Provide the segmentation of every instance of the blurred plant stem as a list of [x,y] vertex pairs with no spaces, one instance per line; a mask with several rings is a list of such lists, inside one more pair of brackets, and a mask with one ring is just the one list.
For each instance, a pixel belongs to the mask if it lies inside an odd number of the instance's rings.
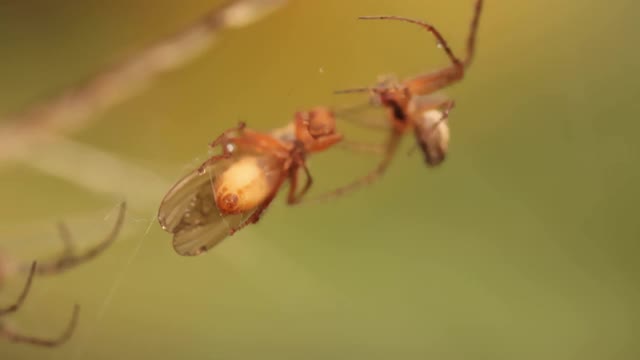
[[4,125],[0,127],[0,161],[18,160],[52,175],[61,177],[95,191],[119,194],[142,206],[158,202],[150,196],[158,194],[150,189],[167,188],[166,183],[148,172],[102,151],[68,141],[59,135],[72,133],[81,130],[97,120],[100,113],[131,98],[141,92],[162,74],[179,68],[202,53],[213,44],[218,33],[227,28],[238,28],[250,25],[286,3],[286,0],[235,0],[211,11],[185,28],[163,39],[131,56],[127,59],[97,74],[79,86],[65,90],[61,94],[41,103],[34,104],[23,111],[0,121]]
[[135,210],[146,210],[156,207],[160,200],[160,196],[170,187],[171,183],[150,171],[120,158],[113,154],[101,150],[91,146],[65,139],[49,136],[45,142],[31,146],[18,154],[14,159],[22,162],[46,174],[64,179],[93,192],[111,195],[128,201]]

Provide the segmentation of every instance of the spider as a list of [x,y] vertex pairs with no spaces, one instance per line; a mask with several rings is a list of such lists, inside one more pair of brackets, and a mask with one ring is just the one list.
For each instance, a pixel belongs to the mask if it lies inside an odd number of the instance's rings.
[[[413,130],[417,142],[424,156],[427,166],[432,167],[439,165],[445,160],[449,143],[449,128],[446,122],[454,105],[454,101],[435,92],[463,79],[466,69],[471,65],[475,51],[476,36],[483,4],[483,0],[476,0],[467,43],[465,59],[461,60],[455,55],[442,35],[435,27],[424,22],[397,16],[364,16],[358,18],[365,20],[396,20],[415,24],[431,32],[436,39],[439,47],[443,49],[451,62],[450,66],[431,72],[413,77],[400,82],[389,76],[385,77],[374,87],[360,88],[337,91],[337,93],[352,93],[369,92],[373,102],[385,107],[391,128],[389,137],[384,146],[383,158],[374,170],[347,185],[313,199],[322,200],[335,197],[373,182],[383,175],[395,154],[401,139],[408,131]],[[353,149],[359,148],[363,151],[378,152],[371,145],[351,143],[349,147]],[[362,125],[375,125],[370,122],[362,122]]]
[[[29,292],[35,275],[51,275],[61,273],[86,262],[97,256],[107,249],[114,241],[117,237],[123,224],[126,210],[126,203],[122,202],[120,206],[118,217],[114,226],[105,239],[90,249],[79,255],[75,255],[72,246],[72,241],[70,233],[65,225],[61,223],[59,229],[61,238],[65,244],[65,252],[57,259],[47,263],[39,265],[34,262],[30,265],[26,282],[21,293],[13,304],[4,308],[0,308],[0,320],[5,316],[16,312],[21,308]],[[73,308],[73,312],[65,330],[58,337],[52,338],[43,338],[19,333],[4,324],[0,321],[0,337],[16,343],[23,343],[46,347],[56,347],[66,342],[72,335],[77,325],[79,314],[79,305],[75,304]]]
[[[209,146],[213,148],[221,145],[222,153],[210,158],[199,167],[177,182],[166,194],[160,205],[158,219],[163,229],[173,234],[173,247],[178,254],[192,256],[201,254],[247,225],[256,223],[277,194],[284,182],[288,179],[290,183],[287,201],[290,205],[298,203],[310,188],[313,180],[305,162],[308,154],[325,150],[342,140],[342,135],[336,132],[334,112],[324,107],[316,107],[309,111],[297,112],[292,123],[286,127],[269,133],[262,133],[247,129],[244,123],[225,131]],[[305,171],[306,180],[301,190],[297,191],[299,170]]]

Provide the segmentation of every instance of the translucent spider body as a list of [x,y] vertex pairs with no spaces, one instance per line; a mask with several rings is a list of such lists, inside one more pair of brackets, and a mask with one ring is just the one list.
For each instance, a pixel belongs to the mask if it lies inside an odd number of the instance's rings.
[[[384,77],[376,86],[338,91],[338,93],[350,93],[369,92],[373,102],[383,106],[387,114],[387,124],[384,128],[389,129],[389,137],[383,149],[384,156],[376,168],[364,176],[347,185],[316,198],[322,200],[338,196],[372,182],[379,178],[386,170],[395,154],[401,139],[408,132],[413,131],[416,141],[424,156],[426,164],[431,167],[441,164],[445,159],[448,151],[450,134],[447,119],[454,106],[454,101],[442,95],[433,93],[463,79],[466,70],[472,62],[475,51],[476,36],[483,4],[483,0],[475,0],[474,13],[467,42],[467,53],[465,58],[461,60],[455,55],[444,38],[436,28],[424,22],[397,16],[367,16],[359,18],[366,20],[392,20],[408,22],[420,26],[433,34],[437,41],[439,47],[443,49],[449,58],[451,65],[442,69],[409,78],[403,81],[398,81],[391,77]],[[369,145],[351,144],[351,148],[372,149]],[[370,122],[362,125],[373,125]]]

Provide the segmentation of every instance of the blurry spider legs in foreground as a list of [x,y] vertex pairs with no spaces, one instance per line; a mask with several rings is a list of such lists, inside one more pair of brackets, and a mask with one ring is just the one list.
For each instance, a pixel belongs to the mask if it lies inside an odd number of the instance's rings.
[[70,319],[65,330],[57,337],[53,338],[44,338],[32,335],[26,335],[17,332],[2,323],[2,318],[7,315],[17,312],[23,304],[29,293],[37,267],[36,262],[33,262],[30,269],[26,282],[21,293],[15,302],[11,305],[0,309],[0,338],[4,338],[12,342],[29,344],[46,347],[54,347],[63,344],[70,338],[76,327],[79,313],[79,305],[75,305]]
[[[126,202],[120,204],[117,219],[110,233],[99,243],[83,253],[78,255],[74,254],[71,235],[67,227],[63,224],[59,225],[60,234],[61,238],[65,245],[64,252],[57,259],[38,265],[34,261],[29,267],[27,279],[22,291],[15,303],[4,308],[0,309],[0,318],[18,311],[22,306],[29,293],[35,275],[51,275],[58,274],[87,262],[104,252],[115,240],[118,236],[123,225],[126,211]],[[47,347],[54,347],[62,344],[70,338],[76,327],[79,314],[79,306],[75,304],[71,318],[65,330],[56,338],[43,338],[36,336],[22,334],[17,332],[5,325],[0,320],[0,338],[4,338],[12,342],[23,343]]]
[[[372,102],[384,108],[389,126],[389,135],[384,147],[382,159],[375,168],[365,175],[346,185],[307,200],[309,202],[323,201],[340,196],[374,182],[385,173],[395,154],[401,139],[407,132],[413,131],[417,143],[423,154],[427,166],[432,167],[440,165],[445,159],[448,152],[450,135],[447,120],[455,102],[436,92],[463,79],[465,72],[474,58],[478,26],[484,0],[476,0],[473,15],[467,40],[466,55],[462,60],[455,55],[442,34],[433,26],[425,22],[397,16],[365,16],[359,18],[365,20],[393,20],[406,22],[417,25],[431,33],[435,38],[439,47],[445,51],[452,65],[447,67],[401,81],[391,77],[383,77],[376,86],[343,90],[336,92],[341,94],[366,92],[370,94]],[[366,146],[354,144],[351,148],[355,150],[368,148]],[[363,126],[371,127],[370,121],[363,122]],[[377,147],[369,145],[369,150]]]
[[37,271],[37,275],[51,275],[63,272],[89,261],[102,253],[114,243],[118,236],[123,226],[126,212],[126,202],[122,202],[119,206],[118,215],[115,224],[105,238],[92,247],[80,254],[75,254],[73,247],[73,240],[70,231],[64,223],[60,223],[58,226],[60,237],[64,244],[64,249],[61,255],[48,262],[40,262]]

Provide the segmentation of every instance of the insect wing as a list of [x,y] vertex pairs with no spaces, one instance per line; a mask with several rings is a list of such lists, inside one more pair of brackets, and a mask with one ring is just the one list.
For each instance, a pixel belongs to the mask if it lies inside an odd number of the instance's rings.
[[231,229],[237,227],[251,215],[254,209],[238,214],[222,214],[216,206],[214,197],[212,184],[218,176],[232,165],[236,159],[232,157],[227,159],[222,158],[206,166],[203,172],[196,169],[175,184],[167,194],[161,203],[158,215],[158,219],[163,229],[174,234],[173,243],[175,251],[181,255],[190,256],[198,255],[213,247],[229,235]]
[[216,205],[213,185],[218,177],[222,176],[228,169],[239,161],[248,157],[254,158],[267,179],[267,188],[265,194],[271,193],[278,184],[277,180],[281,174],[281,162],[268,154],[249,154],[245,152],[237,152],[228,158],[220,158],[206,165],[203,172],[197,169],[186,176],[173,186],[161,203],[158,215],[158,219],[163,229],[174,234],[173,245],[175,251],[181,255],[190,256],[200,255],[220,242],[229,235],[232,229],[236,229],[248,219],[262,203],[260,201],[241,212],[232,214],[221,212]]

